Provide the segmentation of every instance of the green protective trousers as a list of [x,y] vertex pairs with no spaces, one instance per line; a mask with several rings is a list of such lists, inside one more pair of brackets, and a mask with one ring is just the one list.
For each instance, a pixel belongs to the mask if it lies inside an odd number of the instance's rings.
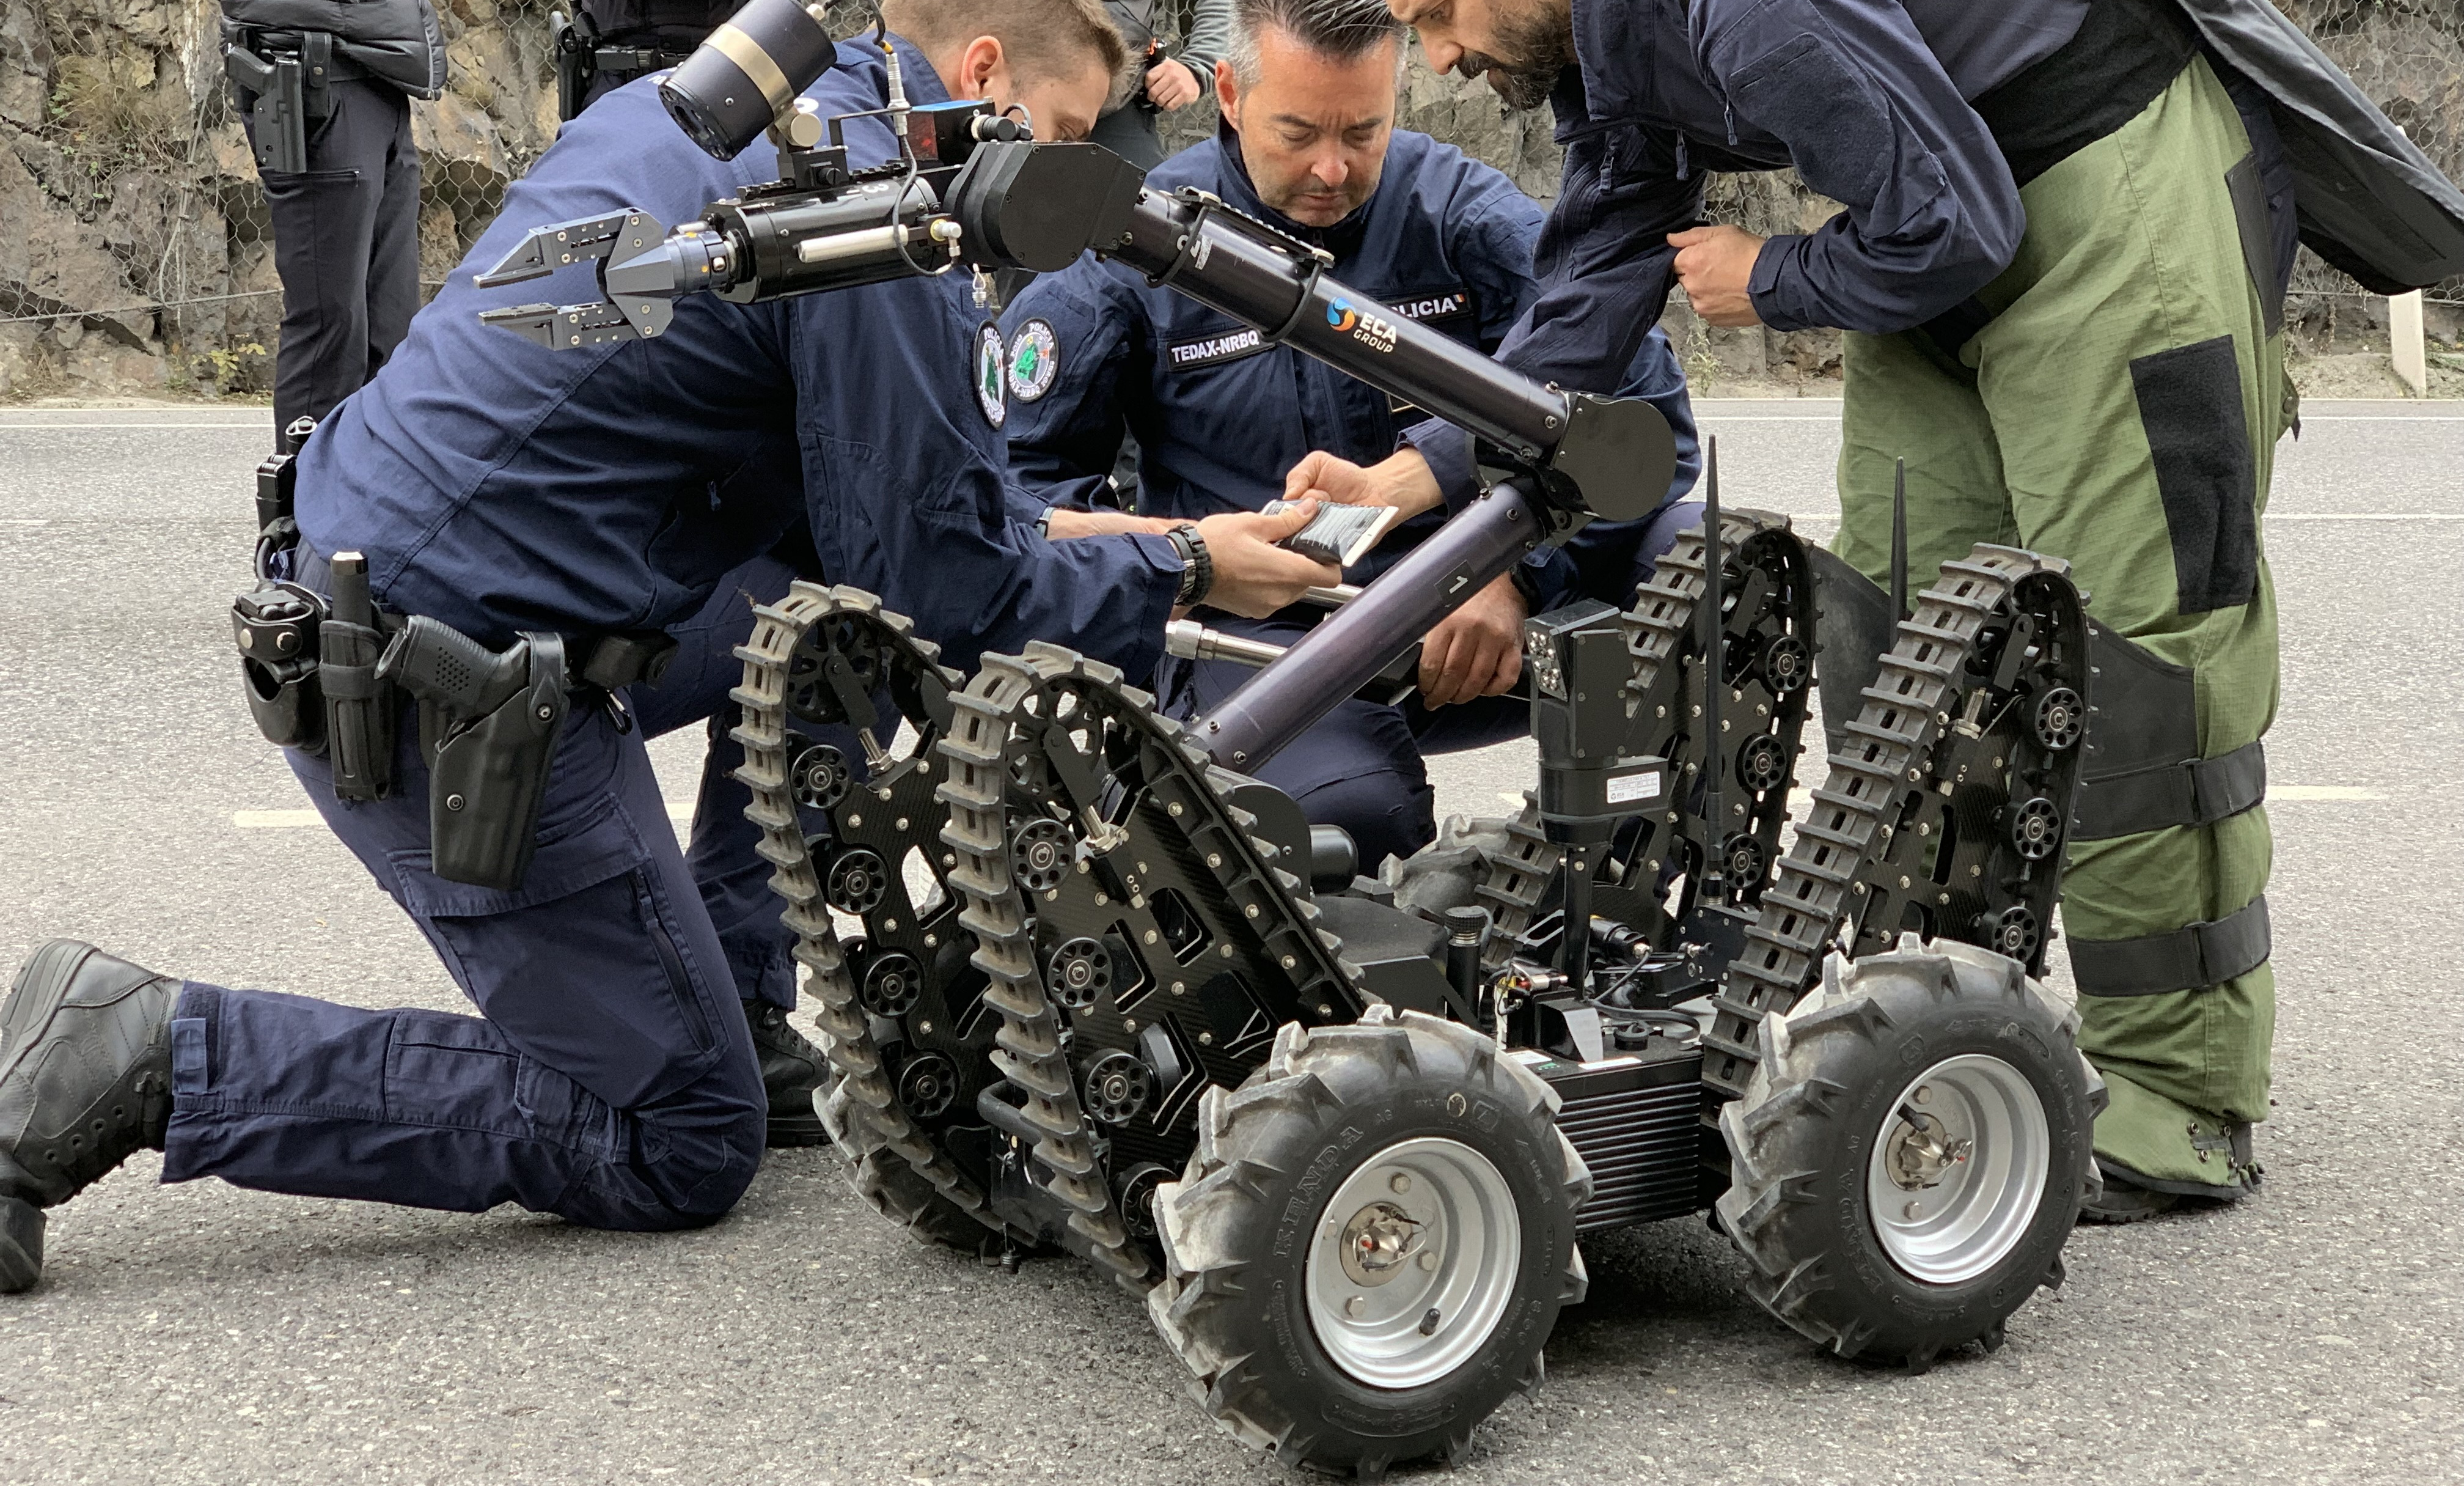
[[[1846,336],[1838,556],[1879,582],[1886,576],[1895,460],[1906,460],[1910,583],[1919,584],[1979,543],[2006,543],[2066,559],[2092,601],[2090,618],[2193,674],[2201,754],[2213,759],[2258,738],[2271,722],[2278,693],[2277,611],[2258,534],[2276,442],[2296,415],[2279,334],[2269,334],[2273,273],[2254,271],[2227,176],[2251,154],[2245,126],[2206,60],[2199,57],[2136,119],[2023,187],[2027,229],[2013,265],[1978,297],[1992,318],[1951,356],[1925,332]],[[2129,996],[2081,995],[2081,1049],[2107,1079],[2112,1100],[2095,1133],[2100,1160],[2167,1187],[2238,1195],[2255,1172],[2234,1165],[2224,1127],[2267,1115],[2275,982],[2265,963],[2222,984]],[[2126,940],[2224,919],[2263,893],[2272,859],[2264,807],[2221,820],[2073,845],[2063,889],[2062,921],[2072,941]]]

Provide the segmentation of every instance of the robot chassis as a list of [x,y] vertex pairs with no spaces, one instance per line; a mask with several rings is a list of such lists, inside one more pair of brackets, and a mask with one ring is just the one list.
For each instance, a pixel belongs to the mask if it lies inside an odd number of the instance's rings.
[[[1376,1476],[1397,1460],[1464,1454],[1478,1422],[1542,1375],[1542,1348],[1561,1308],[1584,1297],[1581,1235],[1709,1209],[1745,1256],[1752,1297],[1831,1352],[1925,1367],[1946,1348],[2000,1345],[2008,1316],[2062,1274],[2060,1250],[2096,1176],[2089,1142],[2103,1085],[2076,1051],[2077,1017],[2038,986],[2088,723],[2092,630],[2062,562],[1982,545],[1904,607],[1762,512],[1720,510],[1714,451],[1705,525],[1682,537],[1626,612],[1589,600],[1528,621],[1525,660],[1541,779],[1512,818],[1451,823],[1431,849],[1363,877],[1348,842],[1247,773],[1356,691],[1392,695],[1429,626],[1540,543],[1649,510],[1668,484],[1674,445],[1654,409],[1536,385],[1329,279],[1315,251],[1198,193],[1159,194],[1093,145],[1042,144],[979,104],[891,108],[902,160],[851,171],[808,104],[763,97],[723,47],[706,46],[662,87],[672,113],[712,152],[731,156],[767,127],[783,177],[671,232],[638,211],[539,229],[480,282],[508,282],[595,259],[605,300],[492,311],[487,318],[558,347],[658,334],[687,292],[753,301],[967,266],[1059,269],[1089,247],[1474,432],[1507,478],[1280,654],[1181,624],[1175,648],[1264,663],[1214,714],[1177,722],[1110,667],[1045,643],[962,677],[870,594],[805,584],[755,613],[734,737],[835,1076],[823,1110],[862,1196],[921,1239],[1007,1254],[1060,1245],[1142,1296],[1202,1407],[1238,1437],[1292,1464]],[[790,0],[755,0],[728,28],[795,79],[819,76],[828,40]],[[1828,781],[1786,833],[1817,651],[1833,730]]]

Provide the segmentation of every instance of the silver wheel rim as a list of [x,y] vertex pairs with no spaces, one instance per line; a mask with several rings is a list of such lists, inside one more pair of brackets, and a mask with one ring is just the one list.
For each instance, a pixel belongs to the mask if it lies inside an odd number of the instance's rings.
[[1514,1288],[1521,1256],[1520,1214],[1507,1183],[1488,1159],[1459,1141],[1432,1137],[1404,1141],[1375,1155],[1355,1169],[1322,1209],[1306,1260],[1307,1303],[1313,1333],[1333,1363],[1353,1379],[1373,1386],[1401,1390],[1443,1379],[1477,1353],[1502,1319]]
[[2052,1142],[2042,1101],[2025,1076],[2010,1063],[1986,1054],[1966,1054],[1939,1062],[1905,1086],[1886,1115],[1867,1161],[1866,1190],[1873,1228],[1890,1261],[1916,1280],[1944,1285],[1965,1282],[1993,1268],[2016,1248],[2039,1209],[2047,1185]]

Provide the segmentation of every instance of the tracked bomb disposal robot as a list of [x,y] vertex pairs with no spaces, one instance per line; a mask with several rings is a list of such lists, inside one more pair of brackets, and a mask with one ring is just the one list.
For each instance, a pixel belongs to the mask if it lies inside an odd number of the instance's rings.
[[[1749,1259],[1756,1300],[1836,1352],[1925,1365],[1946,1347],[1999,1344],[2007,1317],[2050,1282],[2086,1184],[2101,1085],[2074,1049],[2076,1019],[2036,986],[2087,742],[2093,630],[2059,561],[1985,546],[1905,604],[1807,547],[1778,517],[1719,509],[1715,461],[1707,513],[1624,613],[1592,602],[1532,618],[1526,638],[1540,787],[1518,817],[1464,827],[1375,879],[1281,794],[1244,775],[1360,688],[1397,685],[1419,635],[1538,543],[1644,511],[1666,483],[1674,451],[1654,409],[1537,385],[1332,282],[1314,252],[1202,196],[1146,192],[1133,168],[1093,146],[1044,144],[979,103],[907,109],[891,77],[899,161],[853,163],[796,91],[831,61],[817,10],[757,0],[662,85],[671,112],[707,149],[730,156],[768,132],[781,178],[672,229],[633,211],[539,229],[483,284],[594,262],[603,299],[490,311],[491,322],[560,347],[660,334],[677,296],[707,291],[746,303],[934,272],[1052,269],[1095,250],[1477,434],[1503,479],[1291,648],[1206,718],[1177,723],[1107,668],[1045,645],[963,678],[867,594],[804,585],[759,612],[739,700],[746,780],[839,1076],[826,1110],[867,1199],[925,1237],[970,1246],[1066,1245],[1139,1292],[1214,1417],[1288,1462],[1375,1475],[1393,1461],[1463,1452],[1479,1420],[1534,1380],[1558,1309],[1583,1297],[1580,1234],[1710,1209]],[[1817,653],[1837,743],[1810,813],[1783,836]],[[856,728],[864,758],[810,741],[799,723]],[[1199,623],[1177,644],[1230,652]]]

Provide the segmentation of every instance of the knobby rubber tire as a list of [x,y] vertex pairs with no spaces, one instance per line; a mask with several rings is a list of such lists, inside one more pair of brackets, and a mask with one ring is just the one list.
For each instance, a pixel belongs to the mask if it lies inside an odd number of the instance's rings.
[[[1743,1097],[1723,1108],[1720,1124],[1732,1157],[1732,1186],[1717,1202],[1717,1219],[1752,1266],[1745,1288],[1767,1311],[1838,1356],[1898,1362],[1922,1372],[1941,1352],[1973,1342],[1998,1349],[2006,1321],[2038,1288],[2063,1282],[2061,1253],[2082,1203],[2101,1187],[2092,1156],[2093,1123],[2106,1099],[2102,1080],[2077,1052],[2078,1012],[2052,999],[2016,963],[1974,946],[1906,935],[1894,952],[1826,962],[1823,987],[1786,1015],[1768,1013],[1759,1027],[1759,1065]],[[1998,1057],[2021,1073],[2042,1106],[2050,1138],[2049,1167],[2037,1208],[2011,1250],[1983,1273],[1956,1284],[1921,1282],[1895,1264],[1878,1237],[1866,1189],[1870,1144],[1887,1129],[1894,1098],[1923,1071],[1965,1053]]]
[[[1435,1454],[1461,1460],[1479,1423],[1513,1393],[1537,1386],[1543,1375],[1542,1349],[1562,1306],[1581,1301],[1587,1283],[1574,1235],[1574,1212],[1590,1194],[1589,1170],[1554,1124],[1559,1097],[1544,1082],[1471,1029],[1415,1011],[1396,1014],[1380,1004],[1353,1025],[1307,1031],[1292,1023],[1280,1031],[1268,1061],[1237,1090],[1209,1089],[1199,1106],[1199,1143],[1181,1181],[1159,1187],[1155,1204],[1167,1275],[1149,1295],[1150,1316],[1193,1376],[1193,1396],[1235,1437],[1289,1464],[1375,1478],[1392,1463]],[[1306,1272],[1322,1207],[1350,1173],[1400,1142],[1427,1136],[1455,1140],[1486,1157],[1504,1177],[1515,1200],[1522,1251],[1504,1313],[1482,1346],[1448,1375],[1419,1387],[1370,1388],[1343,1373],[1317,1340],[1309,1319]]]
[[0,1294],[18,1294],[30,1289],[39,1281],[43,1267],[46,1213],[20,1198],[0,1196]]

